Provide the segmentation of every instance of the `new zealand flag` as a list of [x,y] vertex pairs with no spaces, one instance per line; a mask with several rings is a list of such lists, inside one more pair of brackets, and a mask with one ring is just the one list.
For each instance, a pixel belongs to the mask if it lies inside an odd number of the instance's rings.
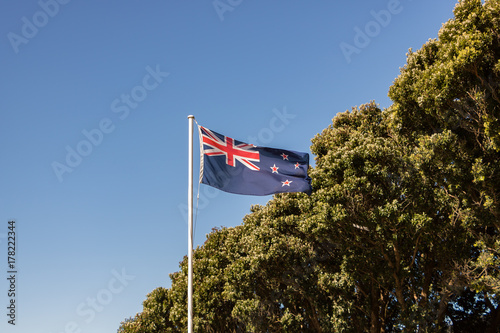
[[246,195],[266,195],[285,192],[300,192],[311,193],[311,180],[307,174],[309,163],[309,154],[305,153],[287,150],[263,147],[259,147],[238,141],[215,132],[198,125],[200,134],[201,154],[201,161],[200,182],[227,192]]

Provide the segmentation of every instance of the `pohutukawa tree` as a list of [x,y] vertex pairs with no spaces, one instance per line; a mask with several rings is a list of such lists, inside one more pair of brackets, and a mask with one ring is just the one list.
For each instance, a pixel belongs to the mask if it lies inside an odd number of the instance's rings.
[[[437,39],[430,40],[418,51],[409,51],[406,64],[388,91],[394,105],[382,111],[373,101],[337,115],[329,126],[312,140],[311,152],[315,154],[316,166],[309,171],[313,184],[313,194],[278,194],[264,206],[254,206],[238,227],[215,229],[194,253],[194,327],[198,332],[500,332],[500,0],[466,0],[458,2],[454,12],[455,17],[444,24]],[[142,312],[122,323],[118,332],[184,332],[187,324],[187,261],[185,257],[178,272],[171,274],[171,289],[158,288],[148,295]]]

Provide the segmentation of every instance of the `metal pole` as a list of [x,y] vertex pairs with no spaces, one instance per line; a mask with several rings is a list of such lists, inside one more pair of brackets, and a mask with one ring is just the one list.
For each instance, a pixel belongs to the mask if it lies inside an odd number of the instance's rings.
[[189,122],[189,162],[188,173],[189,171],[188,180],[188,333],[193,333],[193,261],[193,193],[193,122],[194,118],[193,114],[188,116]]

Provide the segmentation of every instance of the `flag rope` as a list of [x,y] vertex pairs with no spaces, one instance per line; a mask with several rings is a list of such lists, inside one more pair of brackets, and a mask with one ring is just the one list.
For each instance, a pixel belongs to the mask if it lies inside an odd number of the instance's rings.
[[196,230],[198,214],[199,202],[199,198],[201,182],[199,182],[198,185],[197,195],[196,206],[194,217],[194,221],[193,234],[196,235]]
[[[195,214],[194,219],[194,228],[193,232],[195,236],[196,233],[196,229],[198,214],[200,193],[201,179],[201,175],[198,183],[197,197]],[[200,135],[199,130],[199,125],[196,120],[196,118],[193,118],[194,122],[196,125],[197,126],[199,135]],[[200,156],[200,163],[202,163],[202,159]],[[200,142],[200,150],[201,148],[201,140]],[[200,171],[199,173],[201,174],[201,168],[200,166]]]

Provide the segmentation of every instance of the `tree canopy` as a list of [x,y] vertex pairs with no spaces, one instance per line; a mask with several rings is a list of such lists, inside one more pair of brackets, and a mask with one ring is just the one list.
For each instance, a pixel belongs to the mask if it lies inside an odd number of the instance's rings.
[[[316,165],[309,170],[314,192],[309,196],[302,193],[278,194],[264,206],[253,206],[241,225],[232,228],[220,227],[209,234],[205,243],[194,251],[194,330],[198,332],[500,332],[500,84],[500,0],[462,0],[454,9],[454,18],[443,24],[437,39],[429,40],[419,51],[408,51],[407,62],[388,91],[393,104],[382,111],[374,101],[336,115],[330,125],[312,139],[311,151],[315,155]],[[142,312],[122,322],[119,333],[184,332],[187,324],[187,258],[183,259],[178,272],[171,274],[171,289],[157,288],[147,295]]]

